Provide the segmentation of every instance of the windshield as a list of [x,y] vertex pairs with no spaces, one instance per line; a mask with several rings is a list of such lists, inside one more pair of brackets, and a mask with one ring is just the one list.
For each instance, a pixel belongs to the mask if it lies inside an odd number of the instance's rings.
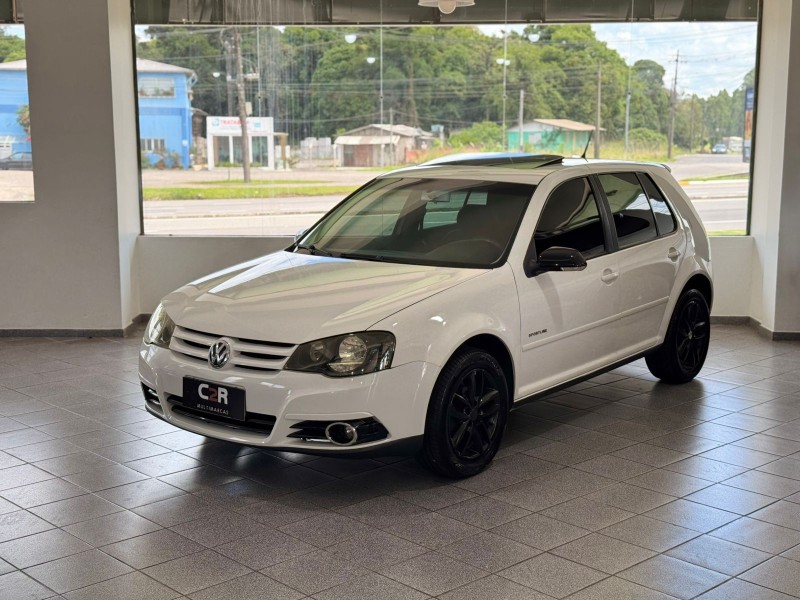
[[447,266],[490,268],[503,263],[535,186],[523,184],[451,179],[381,178],[367,185],[334,209],[299,240],[294,250],[349,258]]

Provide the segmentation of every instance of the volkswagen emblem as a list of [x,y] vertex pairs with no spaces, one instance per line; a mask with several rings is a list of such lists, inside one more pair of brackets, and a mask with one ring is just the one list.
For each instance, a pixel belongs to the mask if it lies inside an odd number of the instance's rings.
[[231,347],[228,341],[221,339],[210,346],[208,357],[208,362],[211,367],[215,369],[221,369],[229,362],[231,355]]

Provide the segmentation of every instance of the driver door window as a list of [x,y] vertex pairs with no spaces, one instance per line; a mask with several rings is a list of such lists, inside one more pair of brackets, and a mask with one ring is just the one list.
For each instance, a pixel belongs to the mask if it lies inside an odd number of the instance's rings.
[[606,253],[603,227],[595,195],[587,179],[581,178],[568,181],[560,185],[549,197],[540,216],[534,235],[535,247],[537,255],[551,247],[558,246],[577,249],[587,260]]

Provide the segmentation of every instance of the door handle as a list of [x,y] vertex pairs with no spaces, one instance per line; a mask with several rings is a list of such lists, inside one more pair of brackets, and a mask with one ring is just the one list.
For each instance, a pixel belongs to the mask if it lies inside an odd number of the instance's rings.
[[601,279],[604,283],[611,283],[619,277],[619,273],[610,269],[606,269],[602,272]]
[[671,247],[668,252],[668,255],[667,255],[670,260],[675,261],[680,257],[681,253],[680,251],[673,247]]

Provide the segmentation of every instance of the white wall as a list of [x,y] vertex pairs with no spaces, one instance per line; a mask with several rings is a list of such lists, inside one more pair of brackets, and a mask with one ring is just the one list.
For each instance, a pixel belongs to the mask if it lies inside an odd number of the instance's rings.
[[130,8],[126,0],[25,0],[27,58],[34,161],[35,203],[0,203],[0,330],[121,330],[138,308],[128,267],[132,259],[132,238],[138,231],[138,216],[134,229],[131,217],[136,203],[119,212],[118,201],[129,200],[129,190],[139,187],[135,174],[135,130],[130,121],[135,100],[127,75],[133,76],[130,54]]

